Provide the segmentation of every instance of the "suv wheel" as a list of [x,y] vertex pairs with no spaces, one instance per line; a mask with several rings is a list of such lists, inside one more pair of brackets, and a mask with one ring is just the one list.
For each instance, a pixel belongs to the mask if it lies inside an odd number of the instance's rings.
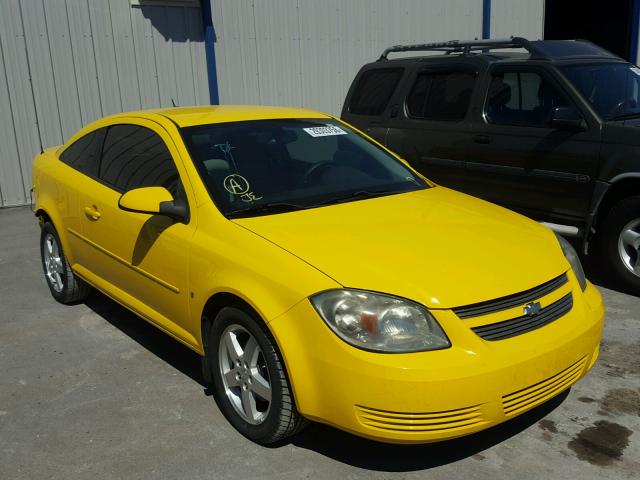
[[42,226],[40,243],[42,264],[46,280],[52,295],[58,301],[65,304],[77,303],[87,298],[91,291],[91,287],[74,275],[64,253],[59,237],[55,228],[49,221]]
[[232,425],[244,436],[257,443],[265,445],[276,443],[296,433],[306,424],[306,420],[297,412],[289,383],[280,354],[270,333],[262,323],[246,312],[234,307],[225,307],[218,313],[209,332],[207,357],[205,363],[209,369],[207,377],[212,379],[216,400],[222,412]]
[[640,196],[633,196],[622,200],[611,209],[605,220],[603,230],[603,236],[601,244],[602,250],[602,259],[605,268],[614,280],[629,288],[635,293],[640,293]]

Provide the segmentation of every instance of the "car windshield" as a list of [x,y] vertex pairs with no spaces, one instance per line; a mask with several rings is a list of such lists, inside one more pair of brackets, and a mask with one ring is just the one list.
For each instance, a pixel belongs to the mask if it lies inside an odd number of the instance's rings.
[[597,64],[574,66],[566,66],[561,68],[562,72],[604,120],[621,120],[627,118],[640,117],[640,68],[630,64],[622,63],[601,63]]
[[182,135],[188,150],[209,192],[220,211],[229,218],[271,214],[423,189],[429,186],[395,157],[338,121],[326,119],[287,119],[283,120],[267,120],[201,125],[182,129]]

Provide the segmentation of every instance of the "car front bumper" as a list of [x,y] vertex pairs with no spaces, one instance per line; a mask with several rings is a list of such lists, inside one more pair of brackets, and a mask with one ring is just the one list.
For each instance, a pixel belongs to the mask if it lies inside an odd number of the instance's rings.
[[482,430],[505,421],[541,404],[570,387],[588,372],[597,359],[604,320],[604,306],[599,293],[591,283],[583,293],[571,273],[571,287],[574,303],[569,313],[545,327],[511,338],[494,342],[482,340],[450,310],[432,311],[451,339],[452,347],[444,350],[403,354],[386,354],[363,351],[345,343],[329,329],[306,299],[268,324],[282,352],[294,392],[297,408],[307,418],[332,425],[360,436],[391,443],[424,443],[458,437]]

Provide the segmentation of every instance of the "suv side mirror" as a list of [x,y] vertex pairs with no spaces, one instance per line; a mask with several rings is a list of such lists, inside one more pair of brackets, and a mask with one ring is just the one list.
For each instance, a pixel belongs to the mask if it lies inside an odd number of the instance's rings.
[[125,192],[120,198],[118,204],[119,208],[126,211],[139,213],[163,215],[181,221],[186,221],[189,217],[187,208],[185,202],[174,199],[170,192],[165,187],[141,187]]
[[567,130],[578,130],[583,131],[587,129],[587,124],[579,111],[574,106],[560,106],[554,108],[550,124],[553,128]]

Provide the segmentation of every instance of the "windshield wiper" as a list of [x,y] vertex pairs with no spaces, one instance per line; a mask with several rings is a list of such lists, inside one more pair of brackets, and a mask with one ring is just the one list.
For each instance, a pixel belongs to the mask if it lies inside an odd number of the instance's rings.
[[609,121],[616,120],[620,120],[636,118],[640,118],[640,112],[635,112],[631,113],[632,112],[613,116],[608,119]]
[[375,191],[363,190],[359,190],[340,197],[333,198],[319,204],[317,205],[328,205],[333,204],[344,203],[352,201],[372,198],[395,194],[398,193],[402,193],[401,191],[393,190],[385,190]]
[[279,202],[271,202],[269,203],[265,203],[253,205],[246,208],[234,210],[225,214],[229,218],[238,218],[271,214],[288,212],[293,211],[307,209],[312,207],[301,205]]

